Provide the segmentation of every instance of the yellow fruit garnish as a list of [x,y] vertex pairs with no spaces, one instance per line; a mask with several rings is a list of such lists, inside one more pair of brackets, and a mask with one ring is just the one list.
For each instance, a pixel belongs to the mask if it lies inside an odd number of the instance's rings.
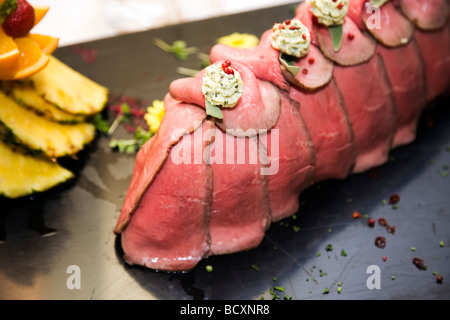
[[257,46],[259,43],[259,38],[254,35],[245,33],[240,33],[236,32],[229,35],[224,36],[217,39],[217,43],[226,45],[237,48],[249,48]]
[[12,37],[10,37],[2,30],[4,29],[0,27],[0,68],[7,68],[11,66],[16,62],[20,55],[20,53]]
[[149,130],[151,133],[155,133],[158,129],[161,123],[162,119],[164,115],[164,102],[159,100],[154,100],[152,106],[147,107],[147,112],[144,116],[144,118],[149,126]]

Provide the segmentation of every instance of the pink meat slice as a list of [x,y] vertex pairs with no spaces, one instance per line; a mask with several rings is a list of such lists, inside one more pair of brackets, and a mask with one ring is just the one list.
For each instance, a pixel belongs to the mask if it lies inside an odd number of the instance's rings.
[[414,39],[405,46],[394,48],[389,48],[379,45],[376,51],[383,59],[386,70],[392,90],[397,112],[397,129],[393,141],[393,148],[410,143],[415,139],[418,122],[426,103],[425,99],[426,95],[425,68],[415,41]]
[[[256,132],[261,129],[270,130],[276,123],[280,113],[280,101],[278,92],[274,86],[270,87],[266,85],[268,82],[257,79],[251,69],[242,64],[232,61],[232,66],[239,71],[244,84],[243,93],[237,105],[232,108],[222,108],[223,119],[215,121],[217,125],[224,130],[235,130],[236,134],[250,132]],[[202,79],[205,72],[204,70],[192,78],[184,78],[173,81],[170,85],[169,90],[171,96],[177,100],[198,105],[205,108],[205,99],[202,90]]]
[[401,9],[406,16],[419,28],[423,30],[437,30],[442,28],[447,25],[450,9],[450,7],[447,0],[399,0],[400,5]]
[[427,88],[427,102],[431,102],[441,95],[447,92],[450,88],[450,29],[446,27],[438,31],[430,32],[426,32],[416,29],[415,35],[421,54],[421,56],[425,64],[425,69]]
[[300,111],[311,137],[315,152],[315,159],[316,163],[313,184],[323,180],[336,179],[345,179],[352,171],[356,157],[356,152],[353,133],[347,112],[343,100],[334,80],[333,80],[318,92],[310,92],[295,88],[291,88],[290,93],[290,97],[300,103]]
[[270,223],[270,209],[268,199],[266,177],[261,174],[262,165],[259,159],[258,137],[237,137],[224,133],[217,128],[214,141],[210,147],[211,152],[210,163],[213,175],[213,199],[211,205],[211,209],[209,227],[211,239],[211,253],[216,255],[237,252],[254,248],[260,244]]
[[315,167],[315,155],[310,136],[300,112],[298,103],[290,99],[286,92],[282,96],[282,111],[278,124],[265,136],[261,136],[260,140],[267,152],[269,162],[267,167],[268,189],[270,206],[272,218],[272,222],[278,221],[288,217],[298,211],[299,207],[299,195],[303,190],[311,185]]
[[251,48],[236,48],[221,44],[214,45],[211,50],[209,55],[211,63],[220,62],[227,60],[238,62],[245,65],[251,69],[257,78],[263,80],[271,82],[283,90],[289,90],[289,85],[281,73],[280,64],[278,59],[279,55],[279,51],[273,48],[270,40],[272,32],[272,28],[264,32],[261,38],[258,46]]
[[342,66],[352,66],[366,62],[371,59],[375,52],[377,43],[371,36],[361,31],[351,18],[346,15],[343,25],[343,39],[341,48],[337,51],[334,50],[328,27],[315,23],[314,28],[321,49],[325,56]]
[[349,3],[348,10],[348,15],[361,31],[367,31],[366,26],[362,19],[365,8],[366,9],[364,5],[368,0],[349,0],[348,3]]
[[298,74],[294,76],[282,67],[284,75],[288,81],[299,87],[310,90],[316,90],[324,86],[332,79],[334,64],[331,60],[327,59],[318,48],[314,46],[310,46],[308,54],[304,57],[296,60],[294,64],[300,68]]
[[380,165],[387,161],[389,152],[391,148],[393,136],[396,130],[396,114],[392,94],[381,58],[376,54],[369,62],[351,67],[345,67],[335,66],[334,73],[334,77],[337,85],[342,95],[349,117],[355,137],[356,152],[357,156],[353,173],[359,173]]
[[119,217],[114,232],[119,233],[124,230],[145,191],[152,182],[165,163],[171,147],[179,141],[184,132],[192,132],[206,119],[206,115],[203,109],[191,104],[187,104],[176,101],[167,94],[164,100],[165,110],[165,114],[160,125],[159,129],[153,137],[148,141],[144,145],[139,151],[136,157],[133,174],[127,194]]
[[[392,2],[387,2],[379,9],[379,18],[369,11],[364,10],[363,15],[363,20],[366,25],[368,31],[382,44],[389,47],[396,47],[401,46],[410,41],[413,36],[415,28],[414,24],[408,19],[402,15]],[[374,21],[379,21],[379,25],[374,25]],[[366,6],[369,5],[367,1]]]
[[[121,242],[124,253],[124,258],[130,265],[139,265],[158,270],[169,271],[190,270],[209,253],[210,239],[208,226],[210,205],[212,194],[212,172],[210,167],[203,161],[197,164],[194,160],[195,146],[199,145],[194,142],[195,133],[183,136],[180,142],[171,149],[171,154],[182,152],[192,163],[178,163],[170,157],[152,183],[145,192],[125,230],[121,233]],[[206,121],[196,130],[206,130],[214,127],[213,122]],[[208,142],[204,140],[199,147],[204,150]]]

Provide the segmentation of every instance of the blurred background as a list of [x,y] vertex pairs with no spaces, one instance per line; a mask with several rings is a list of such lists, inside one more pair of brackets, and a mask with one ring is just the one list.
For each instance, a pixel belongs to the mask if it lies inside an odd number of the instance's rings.
[[44,19],[33,29],[33,33],[40,33],[60,38],[59,46],[63,46],[110,37],[121,34],[146,30],[179,23],[193,21],[281,5],[299,3],[301,0],[79,0],[75,1],[63,0],[27,0],[31,5],[47,5],[51,7]]

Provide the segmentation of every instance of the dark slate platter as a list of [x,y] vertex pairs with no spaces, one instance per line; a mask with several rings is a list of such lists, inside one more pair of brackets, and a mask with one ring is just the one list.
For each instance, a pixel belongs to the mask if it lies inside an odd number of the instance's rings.
[[[101,136],[80,154],[78,160],[68,160],[66,164],[78,173],[75,181],[45,193],[13,201],[0,199],[0,299],[162,299],[166,300],[185,299],[227,300],[232,299],[355,299],[450,299],[450,175],[450,112],[448,100],[441,100],[423,114],[416,142],[392,151],[390,161],[383,166],[341,181],[327,181],[311,187],[301,195],[301,209],[295,216],[272,225],[261,246],[251,251],[205,259],[190,273],[169,274],[126,265],[123,260],[119,239],[112,233],[133,171],[134,154],[125,154],[112,151],[105,136]],[[57,57],[78,71],[109,88],[112,95],[134,97],[150,101],[163,98],[171,81],[183,77],[175,70],[179,66],[194,69],[200,69],[200,61],[195,55],[182,62],[163,52],[151,42],[155,36],[169,43],[180,38],[206,54],[218,37],[238,31],[260,35],[274,23],[293,16],[292,6],[278,7],[115,37],[82,44],[86,48],[95,50],[97,57],[93,63],[86,63],[73,47],[61,47],[54,53]],[[393,235],[377,224],[372,228],[367,225],[367,218],[352,219],[354,210],[375,219],[384,218],[397,229]],[[80,289],[70,289],[67,284],[73,264],[80,269]],[[420,271],[411,261],[416,257],[423,259],[428,269]],[[385,236],[387,244],[383,250],[374,245],[376,236]],[[393,194],[401,195],[397,206],[383,203]],[[372,279],[378,275],[380,287],[371,289]],[[435,273],[443,274],[444,283],[437,283]],[[370,272],[371,266],[378,266],[379,274]],[[128,136],[120,127],[117,135]],[[208,264],[214,268],[212,272],[205,271]],[[274,289],[283,286],[284,292]]]

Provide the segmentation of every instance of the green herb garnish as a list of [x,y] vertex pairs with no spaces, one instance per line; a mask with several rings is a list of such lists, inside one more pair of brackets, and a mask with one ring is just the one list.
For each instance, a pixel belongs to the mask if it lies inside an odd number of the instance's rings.
[[206,114],[218,119],[223,119],[223,114],[220,108],[220,106],[217,106],[210,103],[209,101],[205,99]]
[[172,43],[172,45],[170,45],[158,38],[154,38],[153,41],[154,44],[167,53],[173,54],[177,59],[182,60],[186,60],[188,56],[197,52],[197,48],[195,47],[187,47],[187,45],[185,41],[181,40],[177,40]]
[[342,44],[343,38],[343,24],[339,24],[341,25],[337,25],[329,26],[329,31],[331,36],[333,48],[336,53],[340,49]]
[[294,65],[295,61],[295,59],[294,57],[281,52],[280,51],[279,59],[280,63],[286,68],[288,72],[295,76],[299,73],[300,69],[300,67]]
[[112,139],[109,143],[110,147],[117,150],[122,153],[133,153],[143,146],[144,143],[151,138],[152,134],[150,132],[143,129],[139,126],[136,130],[135,135],[133,139]]
[[92,118],[92,122],[96,129],[100,132],[104,134],[107,134],[110,128],[108,122],[104,119],[100,113],[98,113]]
[[379,8],[387,2],[390,0],[372,0],[370,1],[371,5],[378,6]]

